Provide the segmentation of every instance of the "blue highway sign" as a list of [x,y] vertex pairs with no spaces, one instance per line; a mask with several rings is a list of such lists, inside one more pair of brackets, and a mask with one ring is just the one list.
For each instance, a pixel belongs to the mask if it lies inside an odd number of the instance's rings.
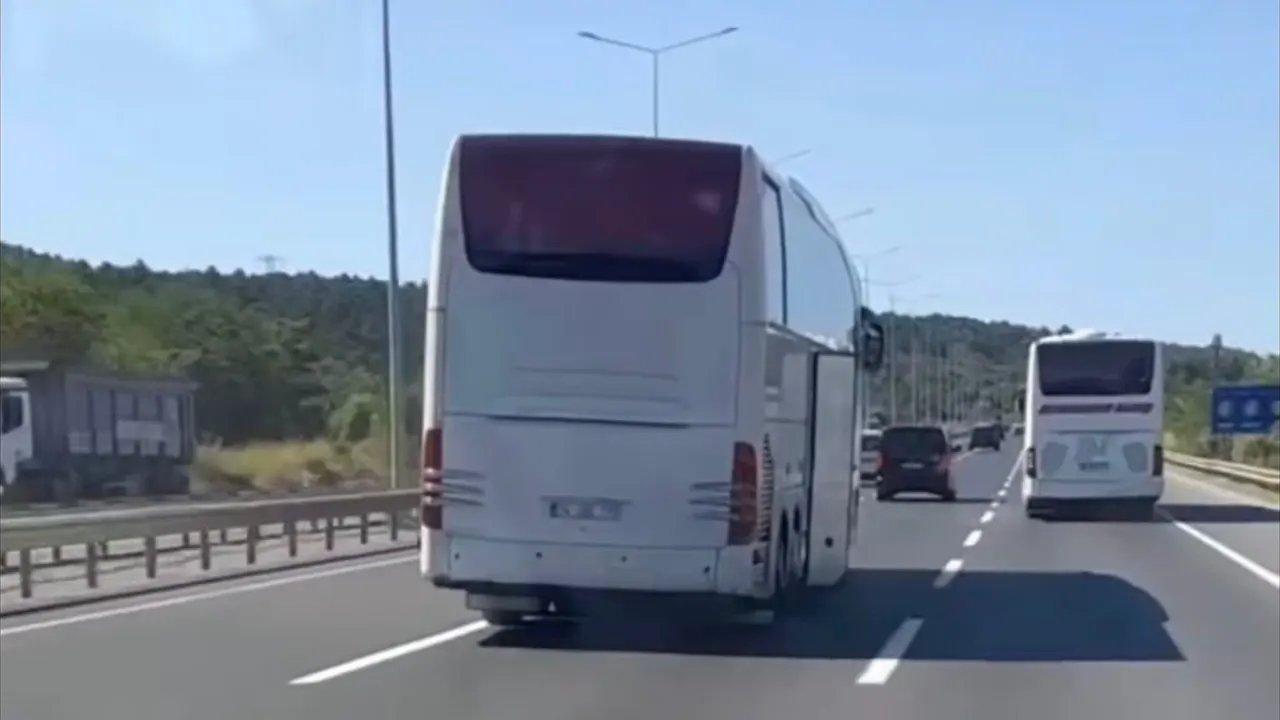
[[1274,427],[1280,414],[1280,385],[1255,385],[1215,387],[1212,393],[1212,430],[1214,434],[1267,434]]

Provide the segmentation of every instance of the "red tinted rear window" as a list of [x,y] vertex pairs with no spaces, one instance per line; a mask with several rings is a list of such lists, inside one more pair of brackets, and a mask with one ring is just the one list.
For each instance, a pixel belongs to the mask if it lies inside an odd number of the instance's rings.
[[542,136],[502,137],[464,137],[460,152],[460,181],[463,222],[467,256],[471,264],[482,272],[587,280],[655,282],[699,282],[715,278],[723,268],[737,200],[742,150],[732,145],[646,139]]

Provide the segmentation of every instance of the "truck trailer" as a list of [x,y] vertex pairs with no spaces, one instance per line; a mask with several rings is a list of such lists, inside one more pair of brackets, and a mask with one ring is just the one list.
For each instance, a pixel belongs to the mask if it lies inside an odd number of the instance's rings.
[[6,500],[20,499],[70,501],[83,496],[158,494],[179,494],[189,492],[187,468],[194,456],[196,437],[194,427],[194,381],[174,378],[139,378],[59,367],[46,362],[0,363],[0,406],[3,410],[3,431],[0,435],[0,478]]

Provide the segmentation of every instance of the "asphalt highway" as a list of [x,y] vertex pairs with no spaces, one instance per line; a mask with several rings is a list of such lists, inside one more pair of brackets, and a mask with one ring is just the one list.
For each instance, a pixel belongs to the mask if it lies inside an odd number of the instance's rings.
[[1280,707],[1280,512],[1265,502],[1188,479],[1172,468],[1161,511],[1151,523],[1120,519],[1044,521],[1024,517],[1015,485],[1006,483],[1014,452],[967,452],[955,465],[960,498],[954,504],[909,496],[883,503],[864,490],[850,575],[842,589],[801,598],[771,628],[647,622],[575,625],[552,623],[505,631],[485,626],[456,593],[432,589],[419,580],[415,555],[393,555],[5,619],[0,625],[0,718],[24,719],[429,718],[466,719],[683,718],[1257,718],[1276,720]]

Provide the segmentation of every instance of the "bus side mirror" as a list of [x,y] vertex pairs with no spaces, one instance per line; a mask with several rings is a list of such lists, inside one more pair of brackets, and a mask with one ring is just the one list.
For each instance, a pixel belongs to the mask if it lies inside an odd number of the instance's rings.
[[885,345],[884,331],[875,314],[864,306],[861,311],[861,341],[862,362],[864,369],[874,372],[880,370],[883,365]]

